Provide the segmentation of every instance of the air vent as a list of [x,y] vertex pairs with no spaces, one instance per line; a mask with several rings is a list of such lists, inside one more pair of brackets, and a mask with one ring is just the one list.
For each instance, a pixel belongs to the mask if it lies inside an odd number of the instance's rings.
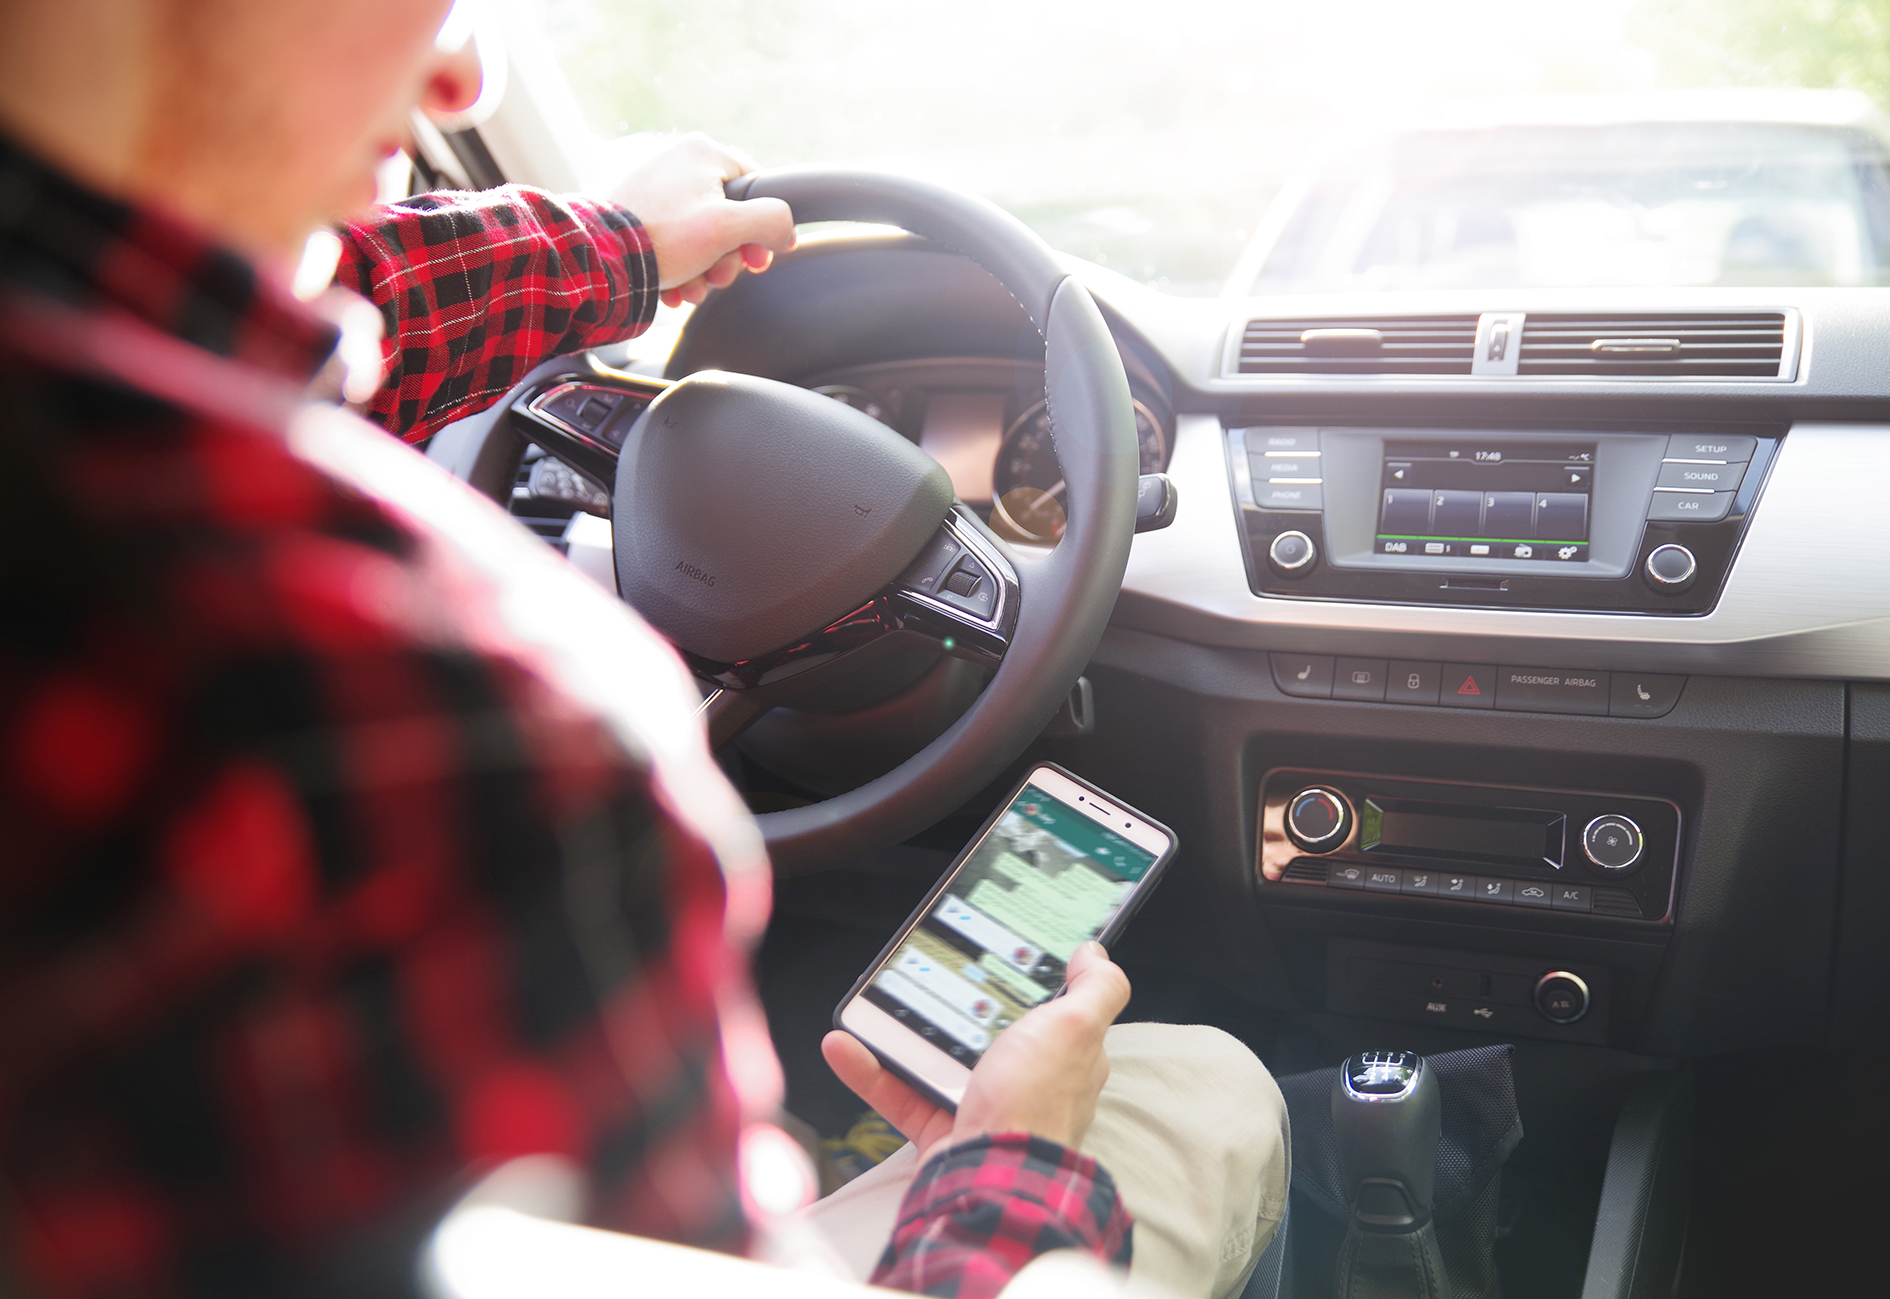
[[1436,316],[1432,317],[1364,317],[1249,320],[1242,335],[1236,371],[1242,375],[1470,375],[1478,321],[1477,316]]
[[1303,858],[1297,858],[1287,866],[1281,879],[1286,882],[1320,884],[1326,884],[1328,875],[1328,867],[1326,861]]
[[1521,337],[1518,373],[1523,376],[1662,377],[1691,378],[1791,378],[1782,372],[1787,351],[1787,321],[1780,312],[1615,314],[1528,314]]

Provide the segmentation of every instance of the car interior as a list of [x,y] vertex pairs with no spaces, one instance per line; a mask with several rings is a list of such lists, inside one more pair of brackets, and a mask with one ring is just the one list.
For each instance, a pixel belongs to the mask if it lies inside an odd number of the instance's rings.
[[[1113,952],[1136,989],[1125,1019],[1213,1024],[1287,1078],[1372,1053],[1444,1054],[1508,1043],[1522,1136],[1503,1167],[1493,1226],[1499,1287],[1519,1296],[1686,1296],[1835,1287],[1866,1260],[1889,1122],[1871,1082],[1890,1061],[1890,873],[1868,826],[1890,773],[1890,588],[1882,570],[1890,463],[1890,299],[1881,288],[1817,284],[1584,286],[1273,287],[1257,253],[1220,298],[1173,297],[1087,261],[1060,257],[990,204],[923,182],[834,169],[782,169],[743,179],[732,192],[788,196],[802,220],[840,222],[688,314],[665,351],[606,349],[541,365],[496,407],[437,434],[427,454],[479,487],[677,638],[703,684],[705,719],[725,769],[760,817],[777,863],[775,913],[755,971],[796,1115],[826,1139],[846,1135],[863,1110],[819,1057],[837,1003],[1032,763],[1052,760],[1177,831],[1179,855]],[[893,479],[900,508],[934,512],[860,539],[846,518],[842,461]],[[1296,1192],[1283,1294],[1333,1294],[1332,1253]],[[741,616],[720,622],[651,574],[678,536],[707,556],[682,577],[743,591]],[[433,140],[429,170],[528,178],[491,128]],[[644,413],[658,402],[715,434],[667,461]],[[930,468],[873,469],[888,431]]]

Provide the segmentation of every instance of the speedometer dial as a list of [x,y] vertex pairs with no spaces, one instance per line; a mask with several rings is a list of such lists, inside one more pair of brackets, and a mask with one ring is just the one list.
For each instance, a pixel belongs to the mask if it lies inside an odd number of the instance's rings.
[[[1040,402],[1022,414],[1005,432],[994,469],[992,525],[1005,539],[1037,544],[1053,544],[1063,533],[1066,524],[1065,487],[1062,470],[1054,454],[1046,403]],[[1142,474],[1161,472],[1166,460],[1166,438],[1160,421],[1138,400],[1133,405]]]

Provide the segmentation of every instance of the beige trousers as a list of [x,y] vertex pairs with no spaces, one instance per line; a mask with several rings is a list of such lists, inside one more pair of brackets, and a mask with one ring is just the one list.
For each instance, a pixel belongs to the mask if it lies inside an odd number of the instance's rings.
[[[1105,1040],[1111,1071],[1081,1149],[1107,1168],[1135,1221],[1130,1282],[1136,1292],[1186,1299],[1220,1299],[1238,1293],[1285,1215],[1290,1176],[1288,1118],[1280,1090],[1259,1060],[1233,1037],[1213,1027],[1138,1023],[1111,1027]],[[866,1280],[889,1240],[899,1205],[918,1168],[911,1145],[798,1215],[829,1247],[855,1279]]]

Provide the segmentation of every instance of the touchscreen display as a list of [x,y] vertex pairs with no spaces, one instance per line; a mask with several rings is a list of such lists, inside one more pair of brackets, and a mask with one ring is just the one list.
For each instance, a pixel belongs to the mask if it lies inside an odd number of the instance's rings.
[[991,830],[972,850],[926,915],[866,988],[863,996],[968,1065],[1017,1017],[1063,986],[1066,964],[1080,944],[1099,935],[1134,884],[1152,868],[1155,856],[1031,785],[1025,787]]
[[1509,443],[1400,440],[1385,442],[1376,551],[1381,555],[1541,561],[1554,564],[1587,560],[1596,444],[1532,440]]

